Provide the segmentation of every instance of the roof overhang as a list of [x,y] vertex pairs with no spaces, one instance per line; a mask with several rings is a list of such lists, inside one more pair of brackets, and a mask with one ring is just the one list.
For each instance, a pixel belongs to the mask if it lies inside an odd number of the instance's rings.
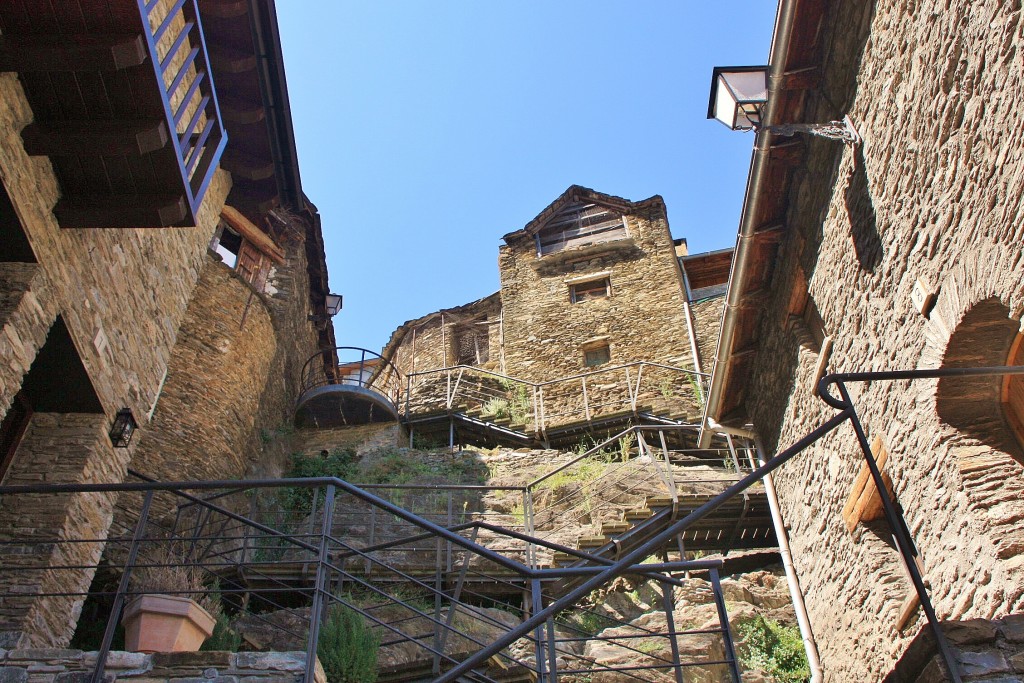
[[[823,39],[822,28],[828,5],[812,0],[782,0],[779,6],[769,59],[768,99],[763,120],[766,125],[756,134],[713,372],[705,409],[704,424],[716,423],[728,426],[742,425],[747,422],[746,406],[747,388],[757,354],[762,312],[771,287],[779,247],[787,232],[787,218],[794,171],[804,159],[805,143],[803,139],[775,137],[766,126],[803,121],[809,95],[819,82]],[[710,440],[713,430],[704,428],[700,442],[703,446]]]

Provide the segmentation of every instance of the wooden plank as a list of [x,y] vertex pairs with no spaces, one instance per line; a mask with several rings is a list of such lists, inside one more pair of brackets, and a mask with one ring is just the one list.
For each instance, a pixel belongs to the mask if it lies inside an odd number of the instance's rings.
[[229,146],[221,157],[221,166],[236,176],[255,181],[261,180],[272,177],[275,171],[273,160],[263,159],[237,150]]
[[[864,462],[854,482],[852,491],[846,502],[842,511],[842,516],[846,524],[847,530],[852,533],[860,520],[854,514],[859,501],[870,479],[870,471]],[[888,455],[883,447],[880,437],[876,436],[872,443],[871,449],[874,456],[881,449],[885,454],[886,459]],[[885,460],[881,459],[880,468],[884,465]]]
[[119,227],[154,228],[182,225],[188,211],[184,195],[76,195],[62,197],[53,210],[62,228],[115,228]]
[[76,121],[46,122],[31,123],[22,130],[22,137],[27,154],[34,156],[47,156],[65,154],[113,155],[124,154],[144,155],[164,147],[169,140],[166,123],[160,120],[142,121],[129,121],[117,120],[99,121],[80,120]]
[[0,71],[30,72],[41,71],[60,72],[87,71],[113,71],[143,64],[148,56],[142,34],[115,34],[111,35],[12,35],[0,36]]
[[254,246],[278,264],[283,264],[285,257],[284,251],[275,243],[273,239],[248,220],[244,215],[232,206],[226,205],[222,208],[221,217],[237,232]]

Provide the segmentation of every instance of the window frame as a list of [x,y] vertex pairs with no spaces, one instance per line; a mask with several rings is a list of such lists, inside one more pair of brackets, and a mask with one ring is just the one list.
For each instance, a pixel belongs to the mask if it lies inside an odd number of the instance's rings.
[[611,285],[609,276],[605,275],[600,277],[586,280],[572,282],[568,283],[570,303],[575,304],[597,299],[607,298],[611,297]]
[[[585,368],[597,368],[611,362],[610,342],[605,341],[603,342],[590,344],[585,346],[581,349],[583,353],[583,364]],[[591,354],[602,352],[604,352],[604,359],[596,362],[591,362],[590,359]]]

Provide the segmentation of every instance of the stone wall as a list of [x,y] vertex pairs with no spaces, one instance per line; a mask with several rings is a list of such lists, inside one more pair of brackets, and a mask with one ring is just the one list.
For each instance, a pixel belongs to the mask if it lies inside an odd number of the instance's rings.
[[[87,592],[103,548],[103,543],[68,543],[53,545],[56,540],[103,538],[110,524],[117,494],[81,493],[72,495],[5,495],[0,502],[0,538],[5,592],[21,593]],[[6,485],[73,484],[118,482],[124,479],[128,451],[113,448],[106,433],[108,426],[103,414],[59,414],[35,413],[5,480]],[[68,643],[74,631],[81,608],[81,598],[72,597],[0,598],[0,647],[59,647]],[[84,566],[88,569],[16,570],[19,567]]]
[[[299,683],[306,669],[304,652],[253,653],[205,652],[164,653],[148,654],[116,651],[109,653],[105,666],[105,680],[138,681],[142,683],[195,683],[205,681],[217,683]],[[82,683],[95,668],[97,653],[74,650],[42,649],[0,650],[0,678],[7,683]],[[326,683],[326,676],[318,660],[314,680],[318,683]]]
[[171,356],[166,380],[149,429],[142,434],[132,460],[132,468],[158,480],[225,479],[241,478],[247,470],[246,446],[253,430],[260,398],[276,348],[276,341],[270,316],[262,297],[225,265],[209,259],[203,270]]
[[[848,110],[864,140],[862,146],[841,148],[829,142],[811,142],[805,167],[794,179],[787,240],[781,247],[771,299],[762,323],[758,365],[748,392],[748,409],[770,448],[791,444],[834,413],[811,393],[818,355],[786,321],[790,292],[803,270],[811,298],[835,342],[827,365],[833,372],[959,365],[947,356],[950,340],[979,303],[997,301],[1004,317],[989,324],[1017,328],[1024,308],[1023,136],[1012,94],[1024,91],[1020,8],[994,0],[965,3],[901,0],[831,4],[826,27],[823,92],[805,120],[830,120]],[[1008,441],[993,433],[969,433],[939,416],[937,381],[850,385],[870,440],[879,436],[891,454],[886,467],[919,549],[937,612],[942,619],[993,618],[1024,610],[1024,550],[1018,531],[1024,512],[1024,468],[997,445]],[[840,513],[863,461],[847,426],[782,468],[776,481],[822,659],[832,681],[880,680],[924,624],[919,612],[902,632],[896,629],[897,616],[910,588],[885,524],[873,523],[847,531]],[[938,293],[937,303],[927,318],[915,310],[910,295],[917,279]],[[996,418],[978,429],[991,432],[1006,428]]]
[[272,269],[268,278],[265,294],[262,300],[270,316],[275,341],[274,350],[262,388],[258,395],[258,406],[254,413],[253,424],[246,441],[240,448],[247,459],[246,477],[257,478],[278,475],[287,465],[286,458],[268,446],[266,435],[291,427],[301,381],[301,372],[306,361],[316,353],[320,346],[317,328],[307,318],[313,313],[310,303],[310,283],[305,246],[300,241],[285,245],[286,262]]
[[692,317],[694,334],[696,339],[699,357],[699,364],[702,372],[709,373],[713,370],[725,301],[724,296],[717,296],[711,298],[695,301],[689,304]]
[[47,277],[39,264],[19,263],[0,263],[0,342],[0,356],[7,361],[0,365],[0,413],[6,413],[23,380],[38,352],[45,342],[49,331],[57,315],[56,306]]
[[[501,247],[499,257],[501,284],[505,367],[507,374],[536,382],[585,372],[582,346],[590,340],[605,339],[609,345],[612,365],[642,360],[654,360],[676,366],[692,367],[683,308],[684,296],[664,204],[659,197],[635,204],[636,212],[626,217],[629,238],[575,250],[569,250],[538,257],[533,239],[525,236]],[[610,280],[611,296],[572,303],[567,281],[605,273]]]
[[[216,227],[220,211],[231,184],[229,173],[218,171],[209,187],[201,209],[199,227],[164,229],[60,229],[51,211],[59,196],[59,187],[47,157],[28,157],[21,142],[20,131],[33,117],[15,73],[0,74],[0,174],[37,259],[50,284],[52,296],[65,321],[102,404],[111,415],[124,405],[132,409],[136,417],[146,415],[154,402],[191,293],[203,265],[207,245]],[[0,405],[5,411],[11,396],[4,395]]]
[[[982,681],[1004,682],[1019,681],[1024,673],[1024,614],[1016,614],[993,620],[977,619],[947,622],[942,627],[950,644],[955,658],[960,665],[960,675],[965,682]],[[886,683],[941,683],[948,680],[936,654],[934,643],[929,634],[923,632],[910,646],[893,671],[886,678]]]

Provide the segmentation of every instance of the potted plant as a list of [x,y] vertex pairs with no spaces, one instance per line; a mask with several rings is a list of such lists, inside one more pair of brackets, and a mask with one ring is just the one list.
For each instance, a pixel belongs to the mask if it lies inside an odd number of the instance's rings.
[[143,565],[133,571],[132,586],[137,595],[126,605],[122,619],[125,630],[126,649],[143,653],[196,651],[213,632],[217,614],[220,610],[219,602],[205,589],[201,570],[194,565],[183,564],[182,554],[175,553],[172,546],[161,546],[161,551],[150,554]]

